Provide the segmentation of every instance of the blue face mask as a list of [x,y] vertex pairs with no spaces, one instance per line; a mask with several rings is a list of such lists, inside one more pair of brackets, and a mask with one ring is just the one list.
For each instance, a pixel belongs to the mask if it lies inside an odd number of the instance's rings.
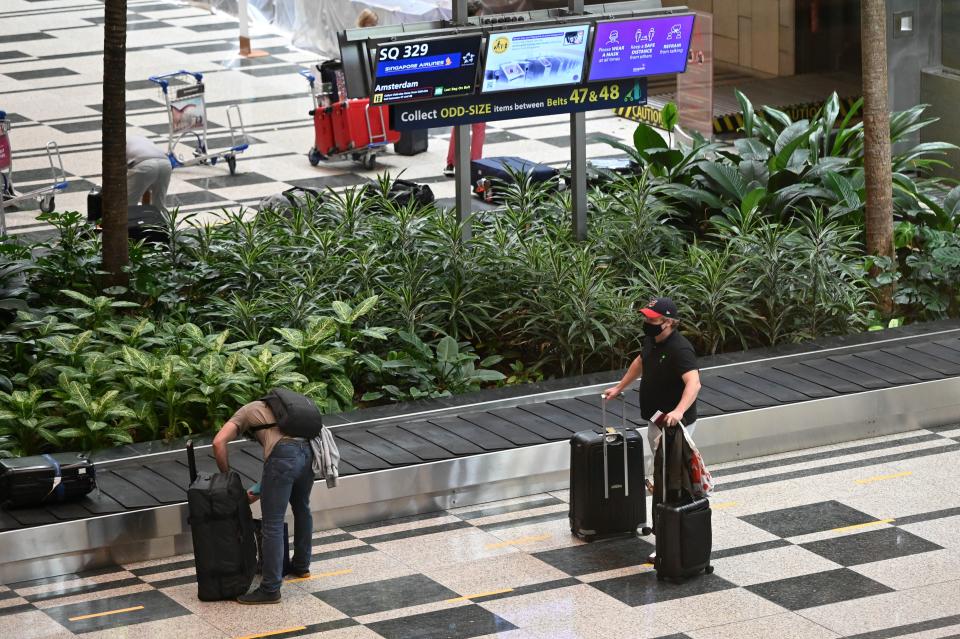
[[643,331],[646,336],[653,337],[657,337],[662,333],[663,329],[663,324],[653,324],[645,322],[643,326]]

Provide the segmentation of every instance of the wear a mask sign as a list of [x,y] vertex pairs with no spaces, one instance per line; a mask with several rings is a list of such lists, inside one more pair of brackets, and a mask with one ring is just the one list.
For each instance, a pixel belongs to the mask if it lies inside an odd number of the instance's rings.
[[684,73],[686,67],[694,20],[694,15],[673,16],[598,23],[591,58],[589,81],[597,81],[664,74]]

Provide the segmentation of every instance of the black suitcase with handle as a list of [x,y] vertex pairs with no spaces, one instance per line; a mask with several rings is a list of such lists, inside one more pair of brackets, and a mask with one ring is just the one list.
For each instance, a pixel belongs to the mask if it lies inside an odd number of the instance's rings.
[[257,569],[257,546],[253,519],[248,499],[240,477],[235,471],[224,473],[197,473],[192,441],[187,443],[187,452],[191,483],[187,492],[190,524],[193,542],[198,589],[198,598],[202,601],[232,600],[248,591]]
[[[570,530],[577,536],[589,541],[596,537],[617,534],[636,534],[638,527],[646,524],[645,479],[642,439],[635,429],[627,429],[624,405],[620,430],[606,426],[607,400],[602,403],[602,429],[581,431],[571,437],[570,488]],[[641,533],[648,534],[650,530],[644,526]]]
[[668,492],[667,475],[668,466],[667,457],[668,449],[682,444],[678,439],[683,437],[678,428],[665,428],[661,438],[660,449],[662,453],[660,485],[655,488],[660,501],[654,505],[654,524],[656,536],[656,551],[655,566],[658,580],[680,581],[701,573],[709,574],[713,572],[710,560],[712,545],[711,509],[708,498],[694,498],[683,490]]
[[91,492],[95,486],[95,469],[90,461],[76,453],[55,453],[35,456],[5,459],[0,459],[0,506],[11,508],[37,506],[47,503],[58,503],[81,498]]

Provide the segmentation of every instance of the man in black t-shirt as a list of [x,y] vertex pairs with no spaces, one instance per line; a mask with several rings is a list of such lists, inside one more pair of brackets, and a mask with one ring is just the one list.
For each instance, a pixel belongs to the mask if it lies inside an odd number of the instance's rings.
[[[677,308],[671,298],[653,298],[648,305],[639,311],[644,315],[644,338],[640,354],[636,357],[619,383],[603,393],[604,399],[611,399],[622,393],[639,377],[641,381],[640,392],[641,417],[648,421],[647,437],[652,455],[656,452],[656,445],[662,429],[649,421],[658,410],[664,414],[662,421],[667,427],[674,427],[681,421],[692,435],[697,417],[696,399],[701,387],[695,351],[689,341],[677,331],[679,322]],[[655,553],[648,556],[648,562],[654,563]],[[648,490],[653,487],[648,482]]]
[[[679,322],[677,308],[671,298],[654,298],[641,312],[644,316],[644,338],[640,355],[632,362],[622,380],[617,385],[602,393],[609,400],[624,392],[639,376],[641,417],[649,421],[658,410],[665,414],[663,419],[667,426],[676,426],[681,420],[691,433],[697,418],[696,398],[701,386],[695,351],[690,343],[677,329]],[[652,453],[661,429],[656,425],[648,422],[648,440]]]

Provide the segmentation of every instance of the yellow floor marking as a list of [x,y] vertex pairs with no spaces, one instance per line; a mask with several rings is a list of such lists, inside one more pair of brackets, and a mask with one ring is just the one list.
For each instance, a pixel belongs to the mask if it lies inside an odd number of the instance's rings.
[[503,542],[486,544],[486,549],[493,549],[500,548],[512,545],[517,545],[525,543],[529,543],[538,541],[542,541],[552,537],[552,534],[543,534],[545,535],[530,536],[504,541]]
[[912,470],[899,473],[872,477],[864,479],[855,480],[855,483],[863,485],[879,481],[900,478],[912,475]]
[[352,573],[354,569],[343,569],[343,570],[314,574],[308,577],[286,579],[285,581],[289,583],[298,582],[321,578],[343,575]]
[[724,502],[710,506],[712,510],[721,510],[733,507],[739,504],[737,502]]
[[142,610],[145,606],[139,605],[131,607],[102,612],[72,617],[67,619],[71,622],[117,614],[139,610]]
[[446,603],[455,603],[499,594],[511,592],[515,589],[511,588],[507,588],[505,589],[473,594],[446,600]]
[[297,627],[293,627],[267,632],[239,637],[236,639],[256,639],[292,632],[302,631],[306,629],[306,626],[301,626]]
[[842,532],[854,530],[876,526],[878,525],[891,523],[895,521],[894,519],[885,519],[871,522],[843,527],[835,528],[830,532]]

